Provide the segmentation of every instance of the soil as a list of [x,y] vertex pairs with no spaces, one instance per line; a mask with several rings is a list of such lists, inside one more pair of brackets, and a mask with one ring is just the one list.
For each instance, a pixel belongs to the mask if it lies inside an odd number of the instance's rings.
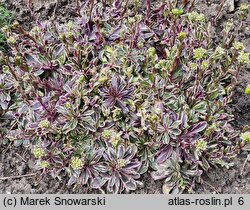
[[[224,168],[213,168],[207,173],[203,175],[204,183],[196,187],[196,193],[221,193],[225,194],[232,193],[242,194],[246,193],[250,193],[250,163],[246,162],[242,175],[241,171],[246,159],[247,153],[243,153],[233,160],[234,166],[228,170]],[[62,193],[92,193],[89,190],[81,186],[74,188],[68,187],[66,179],[59,180],[46,176],[39,178],[35,176],[14,179],[0,180],[0,193],[6,194],[21,193]],[[34,159],[24,147],[15,147],[10,145],[9,147],[0,146],[0,177],[18,176],[22,175],[33,174]],[[250,125],[250,96],[243,93],[248,83],[250,85],[250,64],[242,70],[232,102],[227,110],[233,114],[235,119],[232,124],[237,133]],[[74,17],[73,9],[76,3],[74,0],[61,0],[56,4],[57,0],[33,0],[35,12],[40,15],[41,20],[51,17],[56,19],[61,22],[65,22]],[[0,0],[7,8],[16,13],[15,17],[27,30],[31,27],[33,20],[24,0]],[[144,185],[133,193],[142,193],[147,194],[162,193],[162,181],[154,182],[147,173],[143,178]],[[220,0],[198,0],[196,6],[197,9],[206,14],[207,18],[212,18],[216,16],[217,9],[218,11]],[[214,32],[219,33],[223,23],[231,18],[237,21],[236,16],[234,12],[242,2],[247,2],[247,0],[235,0],[233,5],[222,12],[222,18],[218,21],[220,23]],[[239,34],[238,39],[242,41],[246,46],[247,51],[250,51],[250,29],[247,27],[243,34]],[[250,24],[250,16],[245,22]],[[231,7],[234,6],[232,11]]]

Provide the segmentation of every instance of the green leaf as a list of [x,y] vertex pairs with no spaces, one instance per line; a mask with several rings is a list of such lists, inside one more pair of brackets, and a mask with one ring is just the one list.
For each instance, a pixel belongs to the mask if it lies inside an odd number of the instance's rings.
[[153,73],[148,73],[149,80],[153,83],[155,83],[155,78]]
[[204,158],[206,157],[202,157],[202,167],[205,168],[203,169],[207,171],[210,167],[208,161]]
[[63,130],[65,134],[66,134],[71,131],[75,129],[78,123],[78,121],[77,120],[73,120],[69,122],[68,122],[63,126]]
[[166,133],[165,133],[162,138],[163,143],[165,144],[169,144],[170,140],[170,136]]

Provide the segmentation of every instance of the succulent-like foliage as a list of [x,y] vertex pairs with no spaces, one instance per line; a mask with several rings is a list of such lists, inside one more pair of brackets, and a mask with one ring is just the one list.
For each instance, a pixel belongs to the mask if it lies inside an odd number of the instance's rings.
[[[0,29],[6,29],[6,25],[7,27],[11,22],[13,17],[12,16],[11,12],[9,11],[0,3]],[[7,41],[5,36],[3,32],[1,30],[0,33],[0,50],[5,51],[6,53],[7,49]]]
[[248,131],[249,132],[245,132],[241,134],[241,138],[243,141],[243,142],[247,144],[248,143],[250,143],[250,132]]
[[200,176],[202,174],[202,170],[199,170],[197,165],[189,165],[185,163],[181,163],[178,156],[174,151],[171,156],[168,160],[163,163],[156,166],[156,171],[152,172],[151,174],[154,179],[157,180],[165,178],[165,182],[169,187],[171,189],[176,193],[179,193],[184,191],[185,189],[192,190],[194,182],[199,182]]
[[108,168],[108,172],[106,177],[108,178],[107,185],[107,191],[113,193],[118,193],[123,191],[124,190],[128,191],[131,190],[135,190],[137,186],[136,180],[140,178],[140,174],[138,169],[140,168],[141,164],[135,157],[137,150],[136,146],[131,146],[125,147],[124,145],[120,145],[115,149],[111,147],[108,147],[106,153],[104,153],[104,159],[106,163]]
[[77,182],[82,185],[87,185],[92,188],[100,188],[106,183],[107,179],[105,176],[108,171],[106,164],[101,161],[102,155],[103,157],[104,148],[98,149],[92,148],[90,147],[84,151],[83,156],[81,159],[77,157],[73,157],[71,160],[70,169],[69,169],[71,176],[70,181],[69,179],[68,185],[71,185]]
[[8,80],[7,75],[8,74],[3,74],[1,75],[0,76],[0,105],[1,109],[0,110],[6,110],[8,107],[9,103],[11,100],[11,90],[13,90],[13,84]]
[[[225,107],[230,103],[240,69],[249,62],[249,56],[244,50],[244,45],[234,39],[231,29],[241,30],[231,23],[227,23],[222,32],[223,37],[219,43],[213,42],[213,34],[210,26],[215,23],[207,22],[205,16],[196,12],[189,12],[191,8],[178,4],[174,1],[156,1],[152,4],[148,1],[145,15],[137,6],[130,8],[122,1],[117,1],[112,6],[96,0],[84,4],[76,10],[78,14],[74,21],[66,24],[60,24],[54,21],[37,23],[31,31],[26,31],[16,22],[5,33],[11,49],[11,56],[2,55],[0,94],[1,112],[10,120],[9,131],[5,137],[9,140],[29,144],[37,160],[37,164],[44,174],[48,173],[57,177],[64,176],[66,170],[70,178],[68,184],[82,184],[92,188],[106,189],[107,192],[118,193],[136,189],[137,183],[143,173],[154,170],[152,175],[154,179],[165,178],[167,184],[180,192],[186,189],[191,190],[200,179],[201,173],[216,164],[224,165],[229,158],[234,156],[242,146],[231,141],[233,134],[229,122],[233,117],[225,112]],[[242,8],[240,13],[243,20],[246,12]]]
[[119,76],[114,76],[113,75],[112,80],[110,87],[106,88],[105,86],[102,90],[102,95],[104,96],[105,100],[105,105],[108,107],[112,107],[115,105],[116,105],[122,109],[124,113],[125,111],[128,112],[128,108],[126,106],[125,101],[129,100],[127,99],[132,99],[133,89],[132,87],[127,87]]

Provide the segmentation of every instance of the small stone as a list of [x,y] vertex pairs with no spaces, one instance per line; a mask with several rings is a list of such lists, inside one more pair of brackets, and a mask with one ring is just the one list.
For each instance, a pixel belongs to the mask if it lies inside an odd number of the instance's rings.
[[235,10],[235,4],[234,0],[227,0],[226,3],[227,9],[228,7],[228,12],[231,13],[229,12],[234,12]]

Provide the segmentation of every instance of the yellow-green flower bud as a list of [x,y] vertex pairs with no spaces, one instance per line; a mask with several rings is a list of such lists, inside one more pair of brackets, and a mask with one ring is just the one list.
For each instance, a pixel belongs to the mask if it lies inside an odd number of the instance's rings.
[[112,145],[115,149],[117,147],[119,143],[119,139],[115,138],[112,138],[110,142],[111,142]]
[[41,167],[44,168],[48,168],[50,166],[49,162],[45,161],[41,161],[40,164]]
[[102,132],[102,137],[105,139],[109,139],[112,135],[112,131],[110,130],[106,130]]
[[203,48],[198,48],[194,50],[194,58],[197,60],[199,60],[206,57],[207,50]]
[[14,21],[12,25],[10,26],[14,29],[18,29],[20,26],[19,22],[18,21]]
[[113,111],[113,120],[117,121],[118,120],[121,118],[122,110],[119,108],[115,108]]
[[63,33],[64,34],[60,34],[59,37],[62,41],[66,41],[66,35]]
[[250,53],[246,53],[242,51],[242,53],[241,51],[237,59],[239,63],[245,65],[243,64],[247,64],[250,63],[249,54]]
[[78,79],[78,83],[81,84],[82,84],[85,78],[84,74],[83,76],[82,74]]
[[196,18],[196,22],[201,23],[201,22],[205,22],[205,15],[203,14],[199,14]]
[[130,25],[135,23],[136,21],[137,20],[133,17],[129,17],[128,20],[128,22]]
[[245,47],[243,43],[239,42],[235,42],[234,41],[233,46],[236,50],[240,50],[241,51],[245,49]]
[[17,64],[21,65],[23,62],[23,57],[18,55],[18,56],[15,57],[15,59],[17,63]]
[[110,109],[105,107],[106,106],[102,106],[102,109],[101,107],[103,115],[106,117],[108,117],[110,114]]
[[195,145],[197,151],[203,151],[207,149],[207,142],[201,139],[197,141]]
[[154,57],[156,54],[156,49],[154,47],[150,47],[147,51],[147,53],[148,53],[150,57]]
[[166,65],[167,61],[163,59],[159,60],[158,64],[156,64],[156,67],[159,68],[164,68]]
[[208,69],[209,65],[209,61],[203,61],[201,65],[201,68],[205,70]]
[[217,128],[216,124],[214,122],[212,125],[207,128],[205,132],[205,136],[207,136],[214,132]]
[[250,5],[249,5],[245,3],[244,3],[240,5],[240,11],[245,13],[248,14],[249,13],[249,9]]
[[67,102],[66,102],[64,106],[66,107],[64,108],[70,109],[72,107],[71,103]]
[[140,3],[140,0],[135,0],[136,9],[139,5]]
[[182,9],[174,8],[176,9],[172,9],[171,13],[176,16],[180,16],[184,13],[183,9]]
[[115,147],[116,147],[121,140],[122,138],[121,139],[122,132],[116,133],[118,132],[112,131],[111,138],[110,140],[112,145]]
[[69,31],[68,33],[67,31],[66,38],[68,39],[72,39],[73,37],[73,33]]
[[125,72],[128,77],[132,77],[131,76],[133,72],[133,68],[131,67],[127,67]]
[[245,90],[245,94],[246,94],[250,95],[250,85],[247,85],[246,89]]
[[152,114],[150,117],[150,121],[153,123],[157,122],[158,120],[158,116],[156,114]]
[[74,27],[74,25],[73,21],[69,21],[67,24],[67,29],[70,31],[72,31]]
[[192,70],[196,70],[198,68],[198,64],[196,63],[190,63],[190,69]]
[[225,54],[225,50],[219,46],[218,46],[215,51],[217,53],[221,55],[224,55]]
[[142,15],[136,15],[135,18],[137,22],[138,22],[142,21],[143,17]]
[[181,32],[178,34],[178,38],[181,42],[182,41],[186,38],[187,34],[185,32]]
[[227,32],[231,31],[232,28],[234,24],[232,23],[234,22],[229,21],[227,23],[226,21],[225,28],[226,33]]
[[161,115],[162,113],[162,109],[158,108],[155,108],[154,111],[157,115]]
[[98,79],[98,82],[101,84],[105,83],[108,79],[109,78],[105,75],[100,75]]
[[144,46],[144,43],[141,39],[138,43],[138,47],[141,48],[145,47]]
[[32,29],[33,32],[36,33],[40,33],[41,31],[41,30],[38,26],[34,26]]
[[11,45],[15,45],[16,43],[16,38],[14,37],[10,37],[7,39],[7,43]]
[[245,132],[240,135],[240,136],[244,143],[250,143],[250,132],[248,131],[249,132]]
[[50,122],[46,119],[41,121],[40,122],[38,126],[41,128],[49,128],[50,124]]
[[81,159],[77,157],[73,157],[71,160],[70,166],[75,170],[77,170],[81,169],[81,168],[83,164],[82,160]]
[[217,59],[221,59],[225,53],[225,50],[219,46],[215,49],[215,51],[213,55],[214,58]]
[[29,94],[33,89],[33,86],[29,85],[24,89],[25,94]]
[[38,91],[38,95],[41,97],[44,97],[44,93],[42,91]]
[[2,68],[3,72],[5,73],[9,72],[10,68],[6,65],[3,65]]
[[39,158],[43,157],[45,153],[44,149],[43,149],[39,147],[38,147],[34,149],[33,152],[33,153],[35,157],[36,158],[41,159]]
[[1,28],[2,32],[6,34],[7,33],[10,31],[9,27],[6,25]]
[[188,13],[188,18],[190,21],[194,22],[199,14],[197,12],[193,11],[194,12]]
[[200,14],[194,11],[195,12],[188,13],[188,19],[193,22],[202,23],[200,22],[205,22],[205,15],[204,14]]
[[124,159],[119,159],[118,158],[117,163],[118,168],[124,168],[122,167],[126,166],[126,160]]

